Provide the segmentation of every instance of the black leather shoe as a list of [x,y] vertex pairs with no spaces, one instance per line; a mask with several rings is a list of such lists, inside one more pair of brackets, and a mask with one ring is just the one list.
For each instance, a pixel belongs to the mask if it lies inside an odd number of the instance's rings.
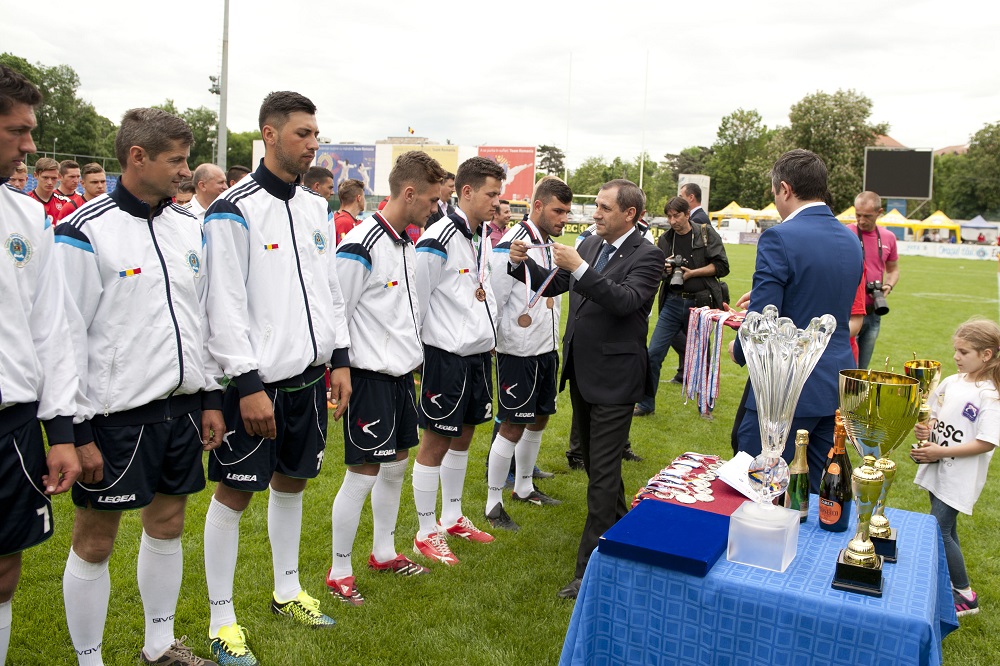
[[643,458],[635,453],[632,449],[630,444],[628,444],[623,452],[622,458],[624,461],[637,462],[642,462]]
[[571,470],[585,470],[583,459],[571,456],[567,456],[568,463]]
[[679,371],[668,383],[675,384],[683,384],[683,374]]
[[634,409],[633,413],[633,417],[643,417],[651,415],[655,413],[655,410],[646,410],[642,408],[637,405]]
[[577,599],[582,582],[582,578],[574,578],[570,583],[557,592],[557,597],[564,599]]

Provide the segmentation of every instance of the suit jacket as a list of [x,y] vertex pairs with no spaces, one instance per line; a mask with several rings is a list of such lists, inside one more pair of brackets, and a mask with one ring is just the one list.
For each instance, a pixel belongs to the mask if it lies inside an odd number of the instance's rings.
[[[604,240],[598,235],[589,236],[578,248],[581,257],[591,265],[579,281],[573,278],[570,272],[560,269],[544,293],[547,297],[570,291],[570,307],[567,326],[563,341],[563,367],[560,390],[564,389],[567,380],[572,377],[584,399],[591,404],[626,404],[638,402],[647,392],[648,363],[647,348],[648,318],[662,272],[664,257],[662,251],[644,240],[642,234],[633,231],[622,243],[602,273],[594,270]],[[510,273],[523,280],[523,265],[532,270],[532,284],[541,284],[547,274],[529,259]]]
[[425,224],[425,228],[429,227],[430,225],[448,215],[452,215],[455,210],[451,203],[446,204],[447,212],[443,213],[440,206],[436,206],[435,211],[429,216],[427,221]]
[[708,215],[703,208],[699,208],[699,209],[690,215],[690,221],[695,223],[702,224],[710,224],[710,220]]
[[[856,367],[850,345],[848,328],[851,308],[863,270],[861,247],[856,236],[837,220],[826,205],[803,209],[790,220],[765,230],[759,238],[749,311],[761,312],[767,304],[775,304],[780,315],[791,318],[798,328],[805,328],[812,318],[831,313],[836,319],[837,327],[819,361],[803,387],[795,412],[795,417],[832,416],[839,405],[839,371]],[[738,337],[733,354],[742,366],[746,362]],[[755,396],[751,390],[746,408],[757,410]]]

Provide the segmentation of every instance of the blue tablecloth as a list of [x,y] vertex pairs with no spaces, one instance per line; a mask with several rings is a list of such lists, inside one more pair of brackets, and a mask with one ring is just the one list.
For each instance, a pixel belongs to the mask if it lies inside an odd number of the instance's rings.
[[706,577],[702,578],[595,552],[587,568],[565,640],[560,664],[627,664],[747,666],[758,665],[876,666],[909,664],[936,665],[942,662],[941,639],[958,626],[940,531],[933,516],[889,509],[886,514],[899,533],[897,564],[884,564],[884,595],[880,598],[838,591],[830,587],[839,550],[845,547],[854,532],[832,533],[818,529],[816,496],[812,497],[809,520],[801,526],[796,557],[784,574],[728,562],[724,555]]

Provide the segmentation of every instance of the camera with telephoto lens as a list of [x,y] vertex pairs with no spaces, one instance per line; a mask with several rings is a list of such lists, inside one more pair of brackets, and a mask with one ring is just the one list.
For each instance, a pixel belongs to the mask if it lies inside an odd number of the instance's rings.
[[890,312],[885,295],[882,289],[883,286],[880,280],[866,283],[866,289],[873,299],[873,313],[882,316],[886,315]]
[[688,264],[682,255],[677,254],[666,258],[666,265],[671,267],[673,271],[668,284],[669,289],[676,293],[682,292],[684,285],[684,277],[682,271],[677,269]]

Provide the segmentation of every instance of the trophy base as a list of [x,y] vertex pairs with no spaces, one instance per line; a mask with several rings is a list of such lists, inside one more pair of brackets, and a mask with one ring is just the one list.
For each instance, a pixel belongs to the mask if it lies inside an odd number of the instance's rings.
[[892,563],[897,563],[897,533],[895,528],[890,528],[890,533],[889,537],[877,537],[871,534],[870,538],[875,547],[876,554],[881,555],[885,562]]
[[842,549],[838,558],[832,588],[844,591],[877,597],[881,597],[883,593],[883,581],[881,561],[876,568],[867,568],[845,562],[846,549]]

